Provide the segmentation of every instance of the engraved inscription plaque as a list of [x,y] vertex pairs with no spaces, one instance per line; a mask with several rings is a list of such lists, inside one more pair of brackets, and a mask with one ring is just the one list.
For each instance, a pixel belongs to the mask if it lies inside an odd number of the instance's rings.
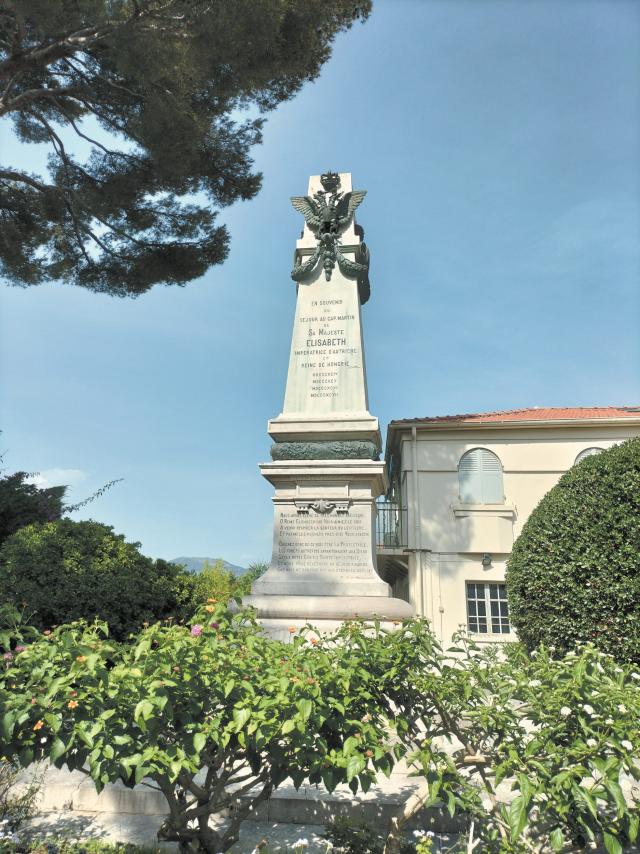
[[345,578],[368,578],[373,570],[371,552],[371,525],[361,512],[353,511],[348,515],[308,513],[303,514],[286,510],[278,515],[277,550],[275,565],[278,570],[297,576],[313,575],[327,575]]

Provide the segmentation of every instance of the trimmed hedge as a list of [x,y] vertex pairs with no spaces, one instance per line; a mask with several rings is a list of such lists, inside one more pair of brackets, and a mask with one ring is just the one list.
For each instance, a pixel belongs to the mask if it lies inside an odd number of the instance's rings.
[[82,618],[90,621],[97,617],[108,622],[111,635],[120,641],[139,629],[146,620],[150,622],[170,616],[186,617],[190,611],[193,597],[193,579],[183,568],[161,560],[154,560],[139,553],[139,543],[126,542],[124,536],[115,534],[112,527],[93,521],[76,521],[65,519],[23,527],[7,539],[0,550],[0,601],[25,609],[25,618],[40,630]]
[[529,650],[543,643],[562,653],[588,640],[620,660],[640,663],[640,438],[636,438],[585,459],[564,474],[531,514],[515,544],[508,564],[506,579],[512,620],[521,640]]

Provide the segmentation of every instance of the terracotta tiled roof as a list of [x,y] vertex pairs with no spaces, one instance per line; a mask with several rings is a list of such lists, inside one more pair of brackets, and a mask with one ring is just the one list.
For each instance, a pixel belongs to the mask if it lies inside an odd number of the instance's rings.
[[566,421],[619,418],[640,418],[640,404],[639,406],[577,407],[543,407],[481,413],[477,413],[395,420],[390,425],[415,424],[458,423],[462,424],[475,423],[541,421]]

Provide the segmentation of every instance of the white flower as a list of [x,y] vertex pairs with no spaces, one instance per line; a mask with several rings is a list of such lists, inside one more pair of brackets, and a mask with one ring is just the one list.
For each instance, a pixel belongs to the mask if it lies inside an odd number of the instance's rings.
[[633,672],[630,674],[632,679],[639,680],[640,680],[640,673],[634,672]]
[[622,673],[624,671],[621,668],[617,667],[615,667],[614,670],[614,672],[618,673]]
[[633,750],[633,744],[628,740],[622,740],[620,743],[623,748],[629,751]]
[[567,706],[563,706],[560,710],[560,714],[564,717],[568,717],[571,713],[571,709]]
[[529,682],[530,687],[540,687],[541,685],[541,681],[537,679],[534,679]]
[[426,832],[423,830],[417,830],[417,829],[413,831],[413,836],[416,838],[422,838],[426,836]]
[[589,738],[586,742],[587,746],[592,748],[597,746],[597,740],[593,738]]
[[628,711],[625,705],[621,703],[617,707],[618,711],[622,713],[626,713]]
[[305,838],[299,838],[293,845],[294,849],[308,847],[309,843],[307,839]]
[[594,711],[593,707],[591,705],[587,704],[583,704],[582,708],[587,714],[588,715],[593,715]]
[[605,720],[605,724],[609,725],[613,725],[614,724],[614,720],[612,718],[608,718]]

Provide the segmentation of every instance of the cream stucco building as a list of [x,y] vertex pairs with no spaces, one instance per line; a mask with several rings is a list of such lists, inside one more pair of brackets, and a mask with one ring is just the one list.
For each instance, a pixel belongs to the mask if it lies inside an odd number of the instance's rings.
[[417,613],[428,617],[437,635],[446,643],[459,627],[465,627],[479,640],[493,641],[513,639],[504,582],[507,557],[526,519],[547,491],[556,484],[561,475],[583,457],[640,434],[640,407],[604,407],[596,408],[540,408],[501,412],[392,421],[388,428],[386,450],[390,487],[386,500],[378,505],[378,570],[393,586],[395,594],[409,600]]

